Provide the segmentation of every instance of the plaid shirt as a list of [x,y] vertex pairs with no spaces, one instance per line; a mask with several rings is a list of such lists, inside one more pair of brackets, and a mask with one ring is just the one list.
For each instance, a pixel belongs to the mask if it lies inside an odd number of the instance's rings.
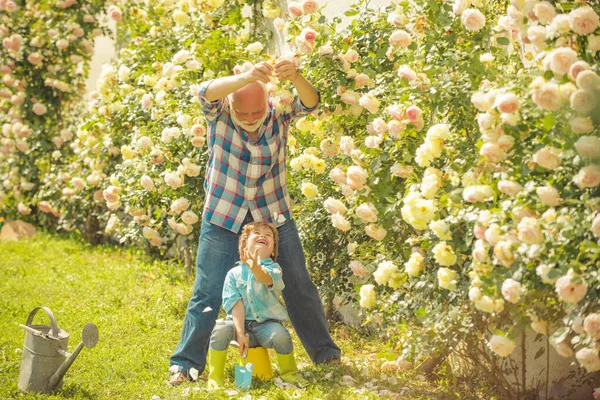
[[222,301],[223,307],[227,313],[227,319],[232,319],[232,310],[237,301],[242,300],[245,307],[245,319],[260,322],[271,320],[285,321],[289,319],[286,311],[276,296],[283,290],[284,286],[281,267],[270,259],[261,260],[261,265],[266,269],[273,281],[272,285],[268,286],[257,281],[247,265],[240,262],[227,273],[222,294]]
[[258,139],[255,143],[232,121],[228,96],[211,102],[206,99],[206,91],[211,82],[203,82],[200,87],[199,93],[200,105],[207,121],[209,157],[204,184],[206,194],[203,215],[204,220],[235,233],[239,232],[242,223],[249,211],[255,221],[264,221],[280,226],[291,219],[291,204],[287,188],[285,167],[287,151],[288,128],[293,119],[307,115],[317,107],[306,108],[296,94],[290,112],[278,112],[269,100],[266,120],[258,130]]

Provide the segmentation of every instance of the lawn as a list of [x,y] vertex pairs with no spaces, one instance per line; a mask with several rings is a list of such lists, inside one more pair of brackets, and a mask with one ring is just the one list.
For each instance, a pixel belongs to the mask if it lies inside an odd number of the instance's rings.
[[[64,398],[77,399],[215,399],[222,398],[263,399],[332,399],[431,398],[435,399],[480,398],[485,395],[468,390],[468,384],[446,377],[426,378],[417,372],[387,374],[380,372],[381,355],[391,350],[392,344],[381,343],[380,338],[363,329],[337,324],[331,328],[334,338],[343,351],[343,364],[335,366],[313,366],[294,334],[295,351],[303,377],[310,383],[306,388],[283,387],[277,378],[265,383],[255,382],[249,392],[237,392],[233,383],[233,368],[236,349],[230,348],[227,387],[214,393],[205,389],[206,373],[198,381],[173,388],[166,385],[169,358],[177,343],[193,281],[178,264],[154,261],[132,251],[107,247],[92,247],[72,239],[42,234],[34,239],[16,242],[0,242],[1,261],[0,308],[0,399]],[[25,324],[29,312],[38,305],[46,305],[53,311],[59,326],[70,334],[68,351],[73,351],[81,339],[82,328],[88,321],[98,325],[100,339],[95,348],[84,349],[65,376],[63,389],[52,396],[23,394],[17,387],[22,353],[24,333],[18,324]],[[48,324],[48,318],[39,311],[33,323]]]

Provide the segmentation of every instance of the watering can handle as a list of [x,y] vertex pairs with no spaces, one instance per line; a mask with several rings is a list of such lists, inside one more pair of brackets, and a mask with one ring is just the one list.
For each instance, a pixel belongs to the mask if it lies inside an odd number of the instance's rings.
[[43,309],[45,311],[49,318],[51,322],[52,330],[52,337],[56,339],[58,339],[59,328],[58,327],[54,316],[52,312],[48,307],[43,306],[39,306],[35,308],[34,308],[29,315],[29,316],[26,323],[27,326],[31,326],[33,319],[35,315],[39,309]]

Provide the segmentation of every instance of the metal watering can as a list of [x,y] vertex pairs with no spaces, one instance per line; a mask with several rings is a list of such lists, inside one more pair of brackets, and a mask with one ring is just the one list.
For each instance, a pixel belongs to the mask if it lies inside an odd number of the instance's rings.
[[[26,331],[18,387],[25,392],[52,393],[63,386],[62,378],[82,350],[84,346],[90,348],[96,346],[98,339],[98,330],[95,324],[89,323],[84,326],[82,333],[82,340],[73,353],[67,353],[69,334],[57,326],[54,316],[50,309],[46,307],[36,307],[31,312],[25,325],[19,325]],[[51,321],[51,325],[32,325],[33,318],[39,309],[44,310]]]

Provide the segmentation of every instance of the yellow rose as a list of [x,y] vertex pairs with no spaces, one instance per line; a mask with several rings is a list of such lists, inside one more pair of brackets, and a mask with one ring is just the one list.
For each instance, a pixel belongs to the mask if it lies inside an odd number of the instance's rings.
[[317,186],[309,182],[303,182],[301,188],[302,194],[309,199],[313,199],[317,197],[318,193],[318,189]]

